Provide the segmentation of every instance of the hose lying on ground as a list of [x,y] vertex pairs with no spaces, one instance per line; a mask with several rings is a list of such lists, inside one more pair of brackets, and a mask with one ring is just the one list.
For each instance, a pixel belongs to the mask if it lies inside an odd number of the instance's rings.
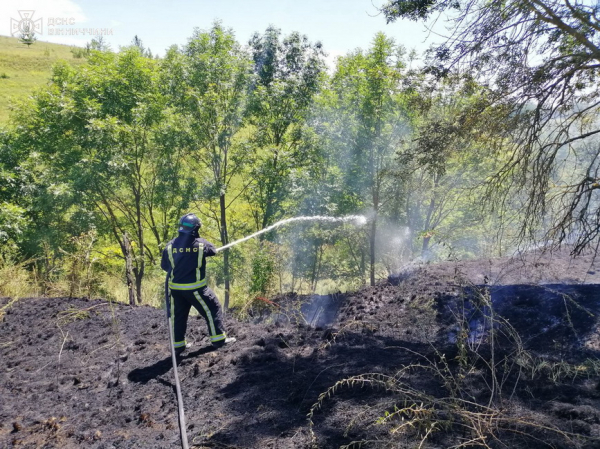
[[169,280],[171,272],[170,269],[166,276],[165,285],[165,300],[167,316],[169,338],[169,342],[171,353],[176,390],[178,405],[178,411],[180,435],[182,447],[184,449],[189,449],[187,438],[185,419],[181,389],[177,369],[177,363],[173,339],[173,332],[171,320],[170,294],[169,285]]

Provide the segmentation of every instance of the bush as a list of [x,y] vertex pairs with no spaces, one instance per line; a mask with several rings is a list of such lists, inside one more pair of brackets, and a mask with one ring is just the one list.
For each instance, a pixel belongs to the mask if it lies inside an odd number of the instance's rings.
[[268,242],[262,242],[252,261],[252,270],[249,295],[256,295],[267,296],[271,293],[275,272],[275,264],[273,254]]
[[75,59],[79,59],[88,57],[90,55],[90,51],[89,48],[72,47],[70,51]]

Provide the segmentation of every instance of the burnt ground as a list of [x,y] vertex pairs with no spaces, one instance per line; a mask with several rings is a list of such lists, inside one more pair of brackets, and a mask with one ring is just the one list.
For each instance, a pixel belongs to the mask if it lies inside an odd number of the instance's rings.
[[[572,262],[564,253],[508,260],[457,262],[412,267],[389,281],[351,293],[312,298],[290,295],[273,299],[275,306],[258,300],[245,321],[228,316],[229,334],[238,338],[237,344],[216,351],[208,346],[202,320],[191,317],[187,339],[196,345],[178,361],[191,448],[334,448],[360,441],[363,447],[403,447],[446,448],[459,446],[501,448],[600,448],[600,336],[598,332],[600,307],[600,278],[589,255]],[[138,307],[76,298],[25,298],[6,308],[0,324],[0,448],[180,448],[175,394],[164,311],[145,306]]]

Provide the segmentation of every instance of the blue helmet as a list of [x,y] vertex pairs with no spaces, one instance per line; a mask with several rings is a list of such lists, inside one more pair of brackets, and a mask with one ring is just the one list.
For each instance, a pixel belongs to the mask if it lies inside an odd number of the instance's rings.
[[202,223],[200,219],[194,214],[188,213],[180,218],[178,225],[178,231],[181,233],[191,234],[194,235],[198,235],[198,232],[201,227]]

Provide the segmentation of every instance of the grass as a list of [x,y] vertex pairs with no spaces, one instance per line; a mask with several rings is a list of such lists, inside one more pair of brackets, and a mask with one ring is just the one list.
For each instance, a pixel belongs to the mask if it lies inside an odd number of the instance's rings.
[[29,296],[39,296],[40,289],[31,271],[26,268],[28,261],[17,263],[11,260],[6,260],[0,256],[0,297],[8,297],[14,300]]
[[8,124],[10,103],[26,98],[38,87],[44,85],[50,77],[52,66],[59,60],[64,60],[73,65],[79,65],[85,63],[87,59],[75,58],[71,50],[75,47],[38,41],[29,47],[19,42],[18,38],[0,36],[0,125]]
[[31,273],[25,268],[27,261],[19,264],[1,257],[0,258],[0,297],[9,297],[8,302],[0,306],[0,320],[8,309],[12,307],[20,298],[30,296],[39,296],[39,289],[37,283],[33,281]]

